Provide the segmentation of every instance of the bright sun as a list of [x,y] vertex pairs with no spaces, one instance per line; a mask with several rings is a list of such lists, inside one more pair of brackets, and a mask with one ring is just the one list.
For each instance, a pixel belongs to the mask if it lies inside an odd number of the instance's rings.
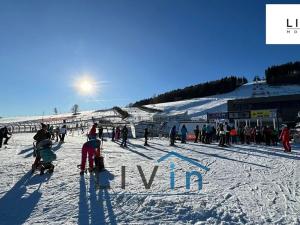
[[86,76],[85,76],[78,78],[75,82],[75,87],[79,94],[84,95],[90,95],[95,94],[97,85],[95,80],[93,78]]

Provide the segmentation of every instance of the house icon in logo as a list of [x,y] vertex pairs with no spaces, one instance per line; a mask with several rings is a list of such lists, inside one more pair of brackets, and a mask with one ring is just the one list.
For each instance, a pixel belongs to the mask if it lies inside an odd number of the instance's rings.
[[[159,163],[166,160],[171,157],[176,157],[193,165],[203,170],[207,171],[211,170],[209,168],[201,164],[190,158],[184,156],[176,152],[172,151],[171,151],[156,161]],[[198,179],[198,189],[199,191],[202,190],[202,174],[197,171],[189,171],[191,172],[186,172],[186,190],[190,190],[190,181],[192,176],[196,176]],[[172,162],[170,164],[170,186],[171,190],[175,190],[175,164],[176,163]]]

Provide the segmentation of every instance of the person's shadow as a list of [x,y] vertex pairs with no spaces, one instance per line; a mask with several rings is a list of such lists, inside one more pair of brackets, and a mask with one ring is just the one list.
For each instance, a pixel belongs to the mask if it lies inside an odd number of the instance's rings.
[[[39,190],[43,181],[40,177],[39,179],[34,179],[35,177],[32,178],[31,174],[31,170],[23,176],[0,200],[0,216],[2,225],[21,224],[25,223],[30,216],[32,212],[41,198],[42,194]],[[32,183],[37,183],[38,180],[40,184],[37,190],[32,193],[28,194],[26,186],[31,185],[32,179],[35,181]]]
[[[114,175],[108,171],[104,169],[101,173],[93,175],[91,174],[89,179],[89,183],[88,188],[86,184],[86,179],[81,175],[80,182],[80,192],[79,207],[79,211],[78,224],[86,225],[87,224],[107,224],[117,225],[116,218],[114,213],[109,191],[110,185],[110,181],[114,179]],[[105,222],[107,217],[109,218],[109,222]],[[104,213],[107,212],[107,215]]]

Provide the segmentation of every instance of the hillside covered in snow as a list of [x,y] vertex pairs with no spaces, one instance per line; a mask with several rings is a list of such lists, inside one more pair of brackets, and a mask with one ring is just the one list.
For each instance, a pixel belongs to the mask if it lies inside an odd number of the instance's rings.
[[165,103],[157,104],[146,105],[146,107],[162,110],[165,115],[173,115],[187,113],[188,116],[193,119],[202,118],[206,118],[206,113],[218,112],[222,112],[227,111],[227,100],[255,97],[261,97],[274,96],[285,95],[300,94],[300,85],[291,85],[271,86],[262,81],[259,82],[247,83],[233,91],[229,93],[201,98],[194,99],[188,100]]

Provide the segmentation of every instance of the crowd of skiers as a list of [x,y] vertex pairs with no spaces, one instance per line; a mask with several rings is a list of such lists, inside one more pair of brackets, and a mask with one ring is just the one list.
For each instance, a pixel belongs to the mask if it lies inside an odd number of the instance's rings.
[[[277,130],[270,126],[256,127],[250,127],[246,125],[236,128],[227,122],[218,124],[217,128],[210,124],[204,124],[200,130],[199,125],[196,126],[193,132],[194,143],[201,142],[207,144],[209,144],[214,141],[219,143],[220,147],[228,146],[232,144],[247,144],[254,143],[259,145],[263,143],[268,146],[277,146],[279,141],[282,141],[284,148],[284,152],[291,152],[290,139],[290,133],[289,128],[284,124],[281,131],[277,131]],[[177,132],[176,126],[172,127],[169,134],[170,144],[172,146],[174,146],[176,139],[180,139],[182,144],[186,142],[188,131],[185,125],[182,125],[179,135]]]
[[[258,127],[259,126],[251,127],[244,125],[236,128],[225,122],[218,124],[216,128],[211,124],[205,124],[200,128],[198,124],[192,132],[193,136],[188,136],[189,132],[186,126],[182,125],[179,133],[175,125],[172,127],[169,133],[170,145],[174,146],[177,139],[180,139],[181,143],[186,143],[187,139],[192,137],[195,143],[200,142],[207,144],[214,142],[216,142],[222,147],[227,147],[233,144],[249,144],[253,143],[258,144],[264,144],[268,146],[272,145],[277,146],[279,141],[282,142],[285,152],[291,152],[290,137],[290,130],[285,124],[280,131],[278,131],[272,127],[268,126]],[[50,163],[57,157],[51,150],[52,140],[63,143],[67,132],[67,126],[55,127],[41,123],[41,128],[35,135],[33,138],[36,141],[35,145],[35,149],[39,150],[48,149],[49,152],[44,151],[43,154],[35,152],[35,160],[32,166],[32,171],[36,170],[41,163],[41,159],[48,164],[43,165],[49,166],[50,172],[55,167]],[[86,160],[89,159],[89,170],[92,171],[96,168],[100,169],[104,167],[103,157],[101,155],[101,143],[103,143],[103,127],[95,122],[87,135],[87,140],[82,147],[82,155],[80,167],[81,171],[80,174],[84,174],[85,170]],[[121,147],[127,147],[128,133],[128,129],[126,125],[121,128],[118,126],[112,128],[111,139],[113,142],[121,140],[119,143]],[[6,144],[11,136],[12,135],[6,127],[0,128],[0,148],[2,147],[3,139],[5,139],[4,144]],[[148,128],[144,128],[144,145],[148,147],[149,132]]]
[[64,142],[65,138],[65,137],[67,134],[67,127],[66,125],[62,125],[60,128],[59,126],[55,127],[51,125],[51,127],[48,123],[48,125],[45,126],[47,126],[47,130],[50,134],[50,138],[51,140],[55,140],[55,142]]

